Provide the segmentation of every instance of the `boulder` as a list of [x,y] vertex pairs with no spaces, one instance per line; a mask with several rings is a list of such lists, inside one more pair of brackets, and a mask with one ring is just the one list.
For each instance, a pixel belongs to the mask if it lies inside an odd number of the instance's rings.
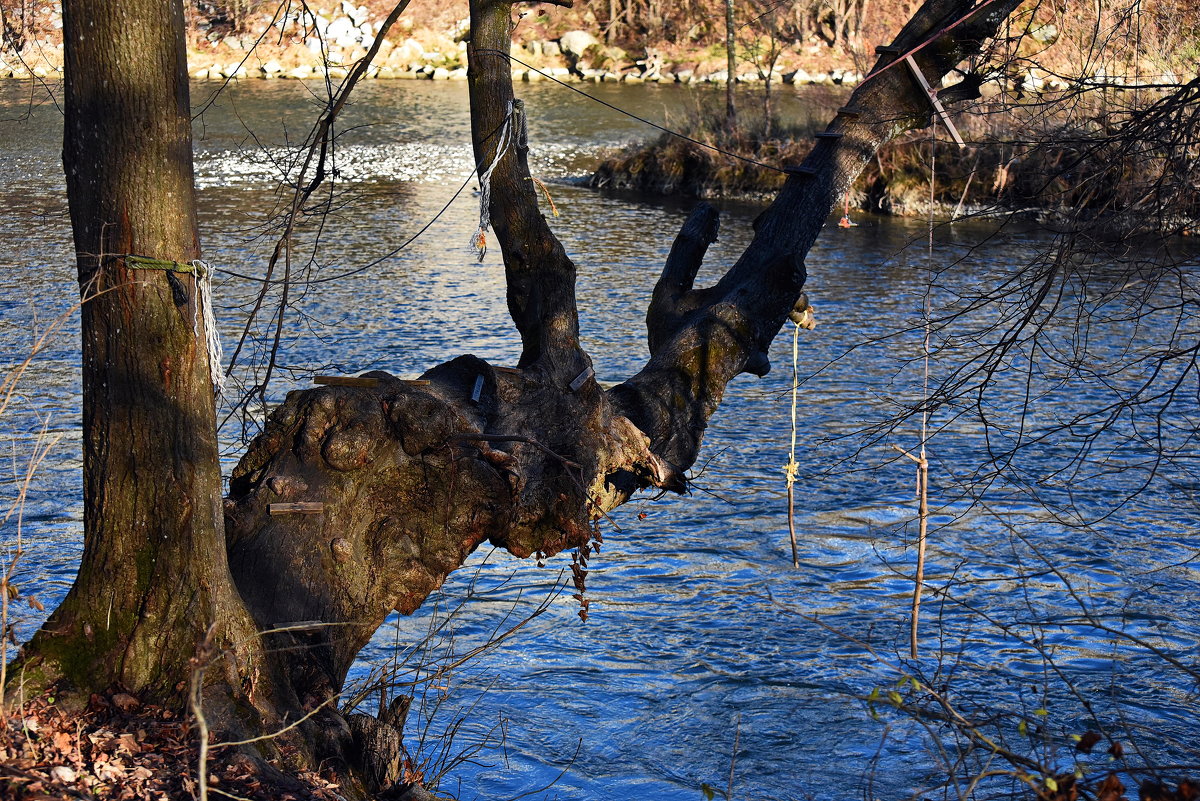
[[592,34],[583,30],[573,30],[563,34],[558,41],[558,45],[562,52],[573,61],[579,59],[589,47],[600,44],[599,40]]
[[326,37],[335,41],[341,46],[347,46],[341,42],[348,42],[354,44],[361,40],[362,35],[358,28],[349,17],[339,16],[330,23],[326,32]]
[[1048,45],[1055,43],[1059,37],[1059,28],[1051,22],[1031,27],[1028,34],[1037,42]]

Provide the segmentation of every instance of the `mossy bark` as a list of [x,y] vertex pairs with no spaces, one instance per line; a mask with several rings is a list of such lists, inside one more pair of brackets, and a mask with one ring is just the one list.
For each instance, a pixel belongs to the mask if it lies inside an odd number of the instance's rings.
[[84,551],[78,575],[69,595],[25,650],[40,671],[86,691],[117,684],[156,700],[178,699],[197,643],[214,622],[219,628],[217,643],[248,667],[258,662],[256,628],[233,584],[226,560],[213,392],[196,274],[140,268],[127,255],[183,264],[198,258],[188,87],[183,38],[183,9],[178,0],[130,0],[120,4],[70,0],[63,5],[66,57],[64,161],[81,296],[83,413]]

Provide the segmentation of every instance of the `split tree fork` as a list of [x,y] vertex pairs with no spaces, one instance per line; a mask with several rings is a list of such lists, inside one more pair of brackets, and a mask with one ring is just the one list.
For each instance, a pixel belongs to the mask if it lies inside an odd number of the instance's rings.
[[[194,278],[164,269],[134,276],[121,256],[96,260],[93,254],[135,254],[182,263],[199,255],[193,225],[161,232],[149,214],[158,207],[194,221],[181,10],[173,0],[130,0],[113,19],[104,3],[67,0],[67,146],[68,188],[84,295],[85,551],[76,587],[25,651],[23,677],[44,684],[57,679],[86,693],[118,683],[149,700],[179,702],[197,639],[206,635],[209,722],[217,728],[260,733],[317,710],[287,736],[300,747],[298,761],[364,776],[370,791],[398,780],[395,717],[341,716],[334,702],[353,660],[393,608],[409,614],[485,540],[523,557],[580,548],[575,579],[582,586],[586,549],[600,538],[595,522],[643,487],[684,490],[707,424],[729,381],[742,372],[766,374],[768,345],[802,298],[805,257],[836,203],[881,143],[931,122],[932,107],[907,70],[887,66],[908,51],[933,85],[995,33],[1020,0],[926,0],[841,111],[756,224],[752,243],[714,286],[697,289],[693,282],[718,229],[717,211],[702,203],[682,225],[651,298],[647,318],[650,359],[639,373],[606,392],[598,385],[579,341],[574,266],[538,209],[509,62],[512,2],[472,0],[469,81],[475,161],[491,174],[489,216],[505,262],[508,305],[523,345],[516,370],[465,356],[435,367],[414,383],[377,371],[352,385],[293,392],[273,413],[231,477],[222,526],[209,378],[193,322]],[[942,92],[943,102],[975,96],[974,81]]]

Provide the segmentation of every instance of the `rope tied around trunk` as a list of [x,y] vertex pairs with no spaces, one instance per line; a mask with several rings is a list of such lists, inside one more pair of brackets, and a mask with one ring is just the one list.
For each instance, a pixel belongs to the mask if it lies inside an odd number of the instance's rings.
[[165,260],[131,254],[126,254],[124,258],[126,268],[137,270],[159,270],[171,273],[189,274],[195,276],[198,293],[198,298],[194,308],[193,333],[198,337],[203,333],[213,387],[218,398],[223,395],[226,379],[222,366],[222,349],[213,309],[211,280],[215,270],[209,263],[199,259],[188,262]]
[[[472,247],[478,252],[478,261],[483,262],[487,249],[487,234],[491,226],[490,217],[491,177],[503,156],[514,145],[513,129],[514,101],[509,101],[504,122],[501,128],[491,163],[484,169],[477,167],[480,183],[480,222],[471,240]],[[517,139],[525,139],[523,121]]]

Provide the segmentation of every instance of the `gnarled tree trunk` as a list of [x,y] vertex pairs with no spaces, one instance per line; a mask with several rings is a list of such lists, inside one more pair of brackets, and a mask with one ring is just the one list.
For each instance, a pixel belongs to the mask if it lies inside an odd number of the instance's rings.
[[[164,270],[131,277],[123,253],[184,262],[197,254],[190,214],[190,162],[176,18],[161,15],[167,0],[136,0],[176,44],[130,39],[124,16],[96,47],[77,47],[70,64],[67,159],[73,197],[93,198],[76,224],[82,282],[106,292],[88,303],[85,321],[87,548],[78,584],[30,649],[53,656],[78,686],[98,686],[86,673],[110,655],[119,659],[100,676],[160,691],[180,674],[185,643],[216,620],[230,649],[241,647],[233,676],[210,671],[233,695],[279,713],[325,710],[307,730],[312,760],[359,766],[376,790],[396,780],[394,752],[373,760],[358,753],[369,742],[398,742],[391,722],[353,716],[349,726],[329,709],[356,655],[391,611],[411,612],[484,541],[528,557],[589,545],[597,519],[645,486],[684,491],[707,424],[729,381],[742,372],[766,374],[768,345],[802,298],[806,256],[837,200],[881,144],[903,131],[930,124],[931,104],[894,55],[884,56],[802,165],[793,165],[778,199],[756,220],[753,242],[714,286],[697,289],[693,283],[718,227],[717,212],[701,204],[679,231],[646,314],[651,358],[639,373],[607,392],[598,385],[579,341],[574,266],[540,212],[528,168],[524,109],[514,97],[509,58],[513,4],[507,0],[472,0],[469,57],[474,152],[481,174],[491,169],[490,221],[503,252],[510,312],[523,342],[519,365],[501,368],[467,355],[432,369],[415,382],[373,372],[356,384],[293,392],[271,416],[233,475],[225,508],[224,543],[217,513],[215,435],[204,355],[195,335],[193,279]],[[896,53],[910,51],[933,84],[994,33],[1019,0],[928,0],[892,44]],[[152,164],[124,154],[130,137],[166,124]],[[144,110],[116,125],[96,110],[106,103]],[[152,74],[128,64],[135,54],[157,54]],[[320,504],[320,514],[289,514],[287,504]],[[154,82],[167,72],[175,76],[163,101]],[[81,12],[68,10],[68,35],[74,42]],[[119,90],[102,82],[124,73],[130,83]],[[268,648],[249,632],[248,609]],[[122,143],[113,158],[105,143]],[[80,670],[66,669],[78,653]]]
[[[330,386],[291,393],[235,472],[227,505],[231,570],[261,626],[289,630],[274,635],[296,655],[291,668],[300,693],[313,704],[339,688],[355,656],[392,609],[410,613],[483,541],[527,557],[588,545],[597,519],[645,486],[685,491],[684,471],[695,462],[707,423],[730,380],[742,372],[766,374],[768,345],[801,299],[806,275],[803,260],[842,193],[882,143],[906,130],[929,124],[931,105],[908,73],[881,58],[874,77],[859,88],[804,164],[794,166],[776,201],[756,220],[753,243],[715,286],[698,290],[692,284],[719,224],[715,210],[702,204],[681,228],[646,315],[651,358],[640,372],[607,392],[598,386],[579,342],[573,264],[541,215],[528,169],[523,106],[514,98],[508,57],[513,5],[505,0],[474,0],[468,49],[474,150],[481,174],[492,166],[490,220],[504,255],[509,308],[524,345],[517,367],[498,367],[467,355],[430,370],[415,382],[371,372],[356,386]],[[930,0],[895,41],[897,51],[912,50],[929,79],[936,82],[995,31],[1017,0],[996,0],[975,14],[961,0]],[[272,503],[322,503],[321,515],[270,515]]]

